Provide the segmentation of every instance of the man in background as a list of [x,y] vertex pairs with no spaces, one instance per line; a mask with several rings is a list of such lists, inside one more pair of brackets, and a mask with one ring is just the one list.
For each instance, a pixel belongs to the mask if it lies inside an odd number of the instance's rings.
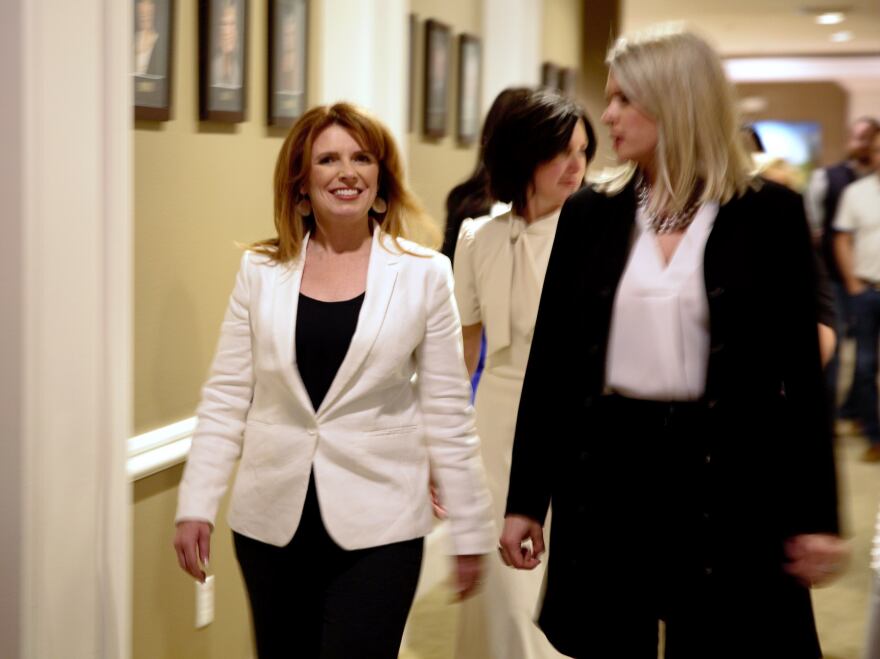
[[849,185],[843,191],[833,225],[836,262],[849,302],[850,311],[853,317],[856,342],[856,361],[851,394],[857,420],[861,422],[863,431],[870,444],[863,457],[865,461],[880,462],[880,413],[878,409],[878,341],[880,337],[880,131],[875,130],[869,152],[873,169],[872,173]]
[[[872,117],[862,117],[851,125],[847,146],[847,159],[830,167],[815,170],[804,196],[807,216],[817,239],[819,251],[831,282],[837,316],[836,331],[839,341],[849,334],[848,327],[851,313],[849,309],[847,293],[838,264],[835,249],[835,218],[843,191],[848,185],[872,172],[871,144],[874,137],[880,130],[880,123]],[[836,405],[839,373],[839,349],[835,353],[826,370],[831,401]],[[858,415],[854,398],[850,394],[841,407],[839,417],[855,419]]]

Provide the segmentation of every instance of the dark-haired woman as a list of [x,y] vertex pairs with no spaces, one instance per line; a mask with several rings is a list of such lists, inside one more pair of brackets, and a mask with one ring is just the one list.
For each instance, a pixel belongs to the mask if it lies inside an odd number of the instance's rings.
[[[545,273],[561,207],[568,197],[582,186],[587,164],[596,150],[593,132],[583,110],[568,99],[545,92],[531,92],[501,117],[484,146],[484,160],[491,197],[512,205],[511,212],[466,222],[459,237],[455,262],[456,296],[464,328],[465,356],[472,373],[478,356],[481,332],[485,329],[487,344],[486,364],[476,397],[477,425],[497,522],[502,523],[507,490],[516,413]],[[543,577],[542,571],[520,572],[506,569],[497,555],[489,559],[482,590],[462,611],[456,658],[527,659],[559,656],[533,623]]]
[[448,195],[446,201],[446,228],[441,252],[453,261],[458,237],[462,224],[466,219],[483,217],[489,215],[496,201],[489,190],[489,176],[485,163],[485,147],[495,128],[508,111],[521,101],[527,99],[533,91],[528,88],[522,87],[513,87],[502,90],[494,100],[485,117],[480,138],[480,146],[476,166],[470,177],[453,188]]

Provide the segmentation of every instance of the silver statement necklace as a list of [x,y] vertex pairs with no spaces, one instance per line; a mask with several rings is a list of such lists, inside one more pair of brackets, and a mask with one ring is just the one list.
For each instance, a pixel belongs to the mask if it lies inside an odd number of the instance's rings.
[[658,235],[684,231],[694,220],[699,204],[696,200],[695,194],[684,208],[672,214],[655,214],[648,209],[651,189],[644,176],[639,175],[636,187],[637,203],[647,219],[649,227]]

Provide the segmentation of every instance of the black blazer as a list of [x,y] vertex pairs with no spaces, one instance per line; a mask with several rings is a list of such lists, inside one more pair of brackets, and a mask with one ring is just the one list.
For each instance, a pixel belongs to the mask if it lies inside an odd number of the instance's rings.
[[[816,272],[807,223],[799,196],[780,185],[758,181],[745,194],[721,206],[705,248],[704,271],[709,307],[711,344],[705,393],[700,403],[705,406],[715,486],[723,500],[706,504],[737,512],[727,516],[720,537],[758,534],[781,555],[782,540],[793,535],[814,532],[838,533],[837,496],[830,414],[820,362],[817,333]],[[567,636],[582,633],[583,618],[574,613],[566,620],[568,605],[589,596],[591,579],[577,553],[592,541],[582,486],[594,443],[603,441],[586,431],[604,385],[607,348],[614,296],[631,248],[636,206],[633,183],[612,197],[586,188],[573,195],[563,208],[546,276],[517,419],[506,513],[524,515],[543,522],[552,499],[553,521],[548,579],[540,624],[557,647],[572,647]],[[638,510],[633,511],[633,524],[638,524]]]

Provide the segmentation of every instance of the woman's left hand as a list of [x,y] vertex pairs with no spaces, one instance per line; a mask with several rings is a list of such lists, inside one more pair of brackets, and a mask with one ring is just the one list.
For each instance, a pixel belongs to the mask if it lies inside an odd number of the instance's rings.
[[849,544],[837,536],[829,534],[802,534],[789,539],[786,544],[786,553],[790,561],[784,569],[808,587],[814,587],[826,585],[836,578],[844,569],[849,557],[850,551]]
[[456,600],[460,601],[469,597],[474,594],[481,584],[481,579],[483,568],[483,555],[459,555],[455,557],[456,567],[455,580]]

